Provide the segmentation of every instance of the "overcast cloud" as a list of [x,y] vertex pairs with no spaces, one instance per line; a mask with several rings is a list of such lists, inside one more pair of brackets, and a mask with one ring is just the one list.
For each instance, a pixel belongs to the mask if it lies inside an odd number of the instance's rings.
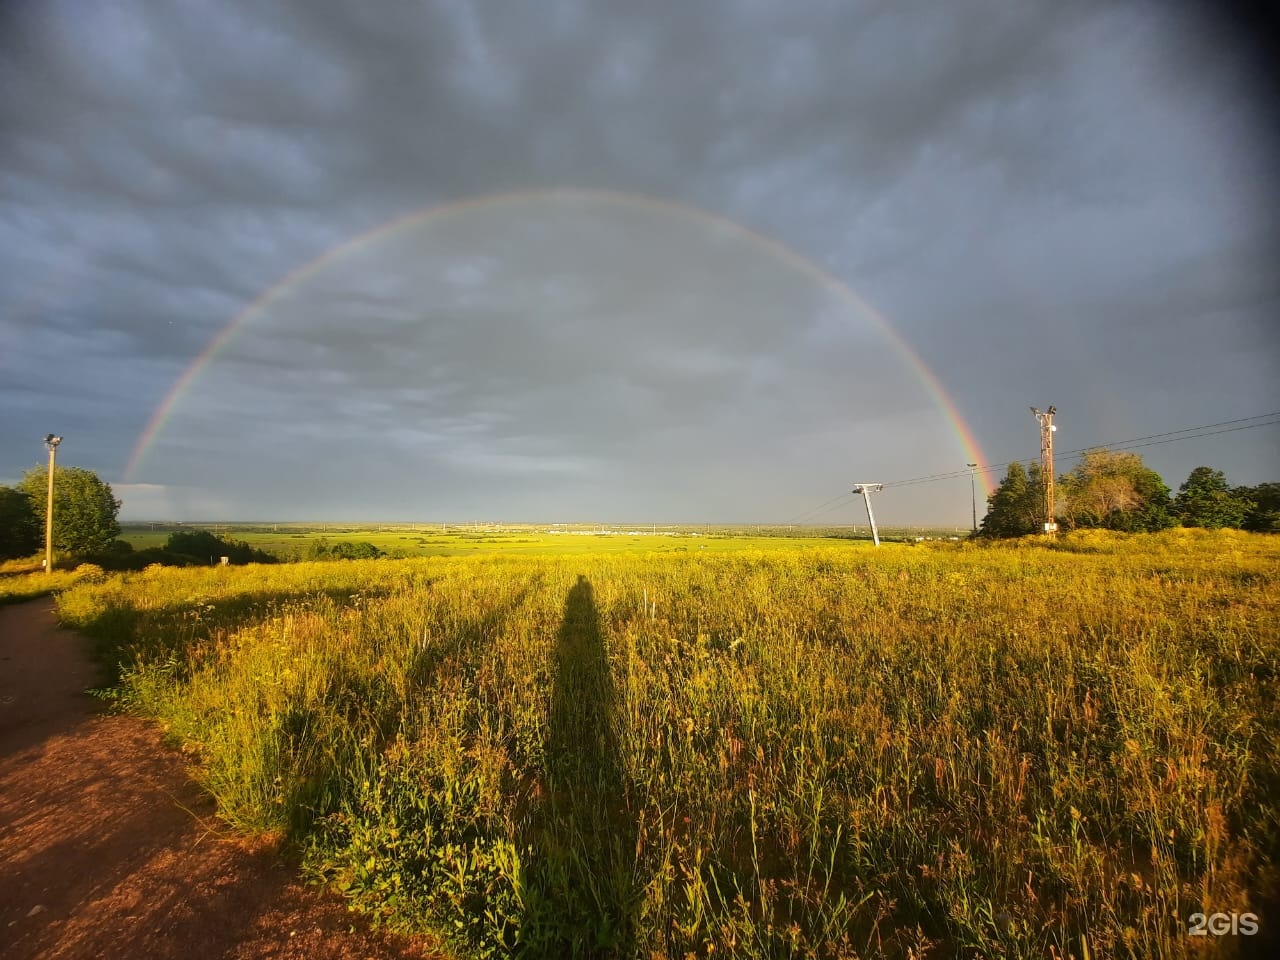
[[[892,481],[962,468],[970,455],[905,351],[840,285],[878,311],[936,375],[992,462],[1037,456],[1037,428],[1027,406],[1056,404],[1064,450],[1280,410],[1275,153],[1257,77],[1228,34],[1167,4],[1106,2],[477,3],[28,2],[8,5],[0,40],[0,482],[12,482],[42,457],[45,432],[65,435],[59,461],[93,468],[118,487],[126,517],[165,519],[406,519],[785,521],[863,481]],[[1143,450],[1174,488],[1200,462],[1223,468],[1237,484],[1280,479],[1276,426]],[[252,311],[178,402],[130,477],[125,469],[147,423],[183,373],[235,317],[286,277],[341,244],[411,212],[506,192],[520,195],[413,221],[332,256]],[[887,522],[968,524],[967,479],[887,490],[878,502]],[[850,502],[816,519],[857,523],[862,507]]]

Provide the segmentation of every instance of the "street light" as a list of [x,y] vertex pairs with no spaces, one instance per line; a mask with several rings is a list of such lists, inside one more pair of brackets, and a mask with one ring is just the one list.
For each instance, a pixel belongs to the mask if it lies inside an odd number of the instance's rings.
[[45,540],[46,549],[45,568],[46,573],[53,573],[53,546],[54,480],[56,453],[56,448],[62,442],[62,438],[51,433],[45,436],[45,442],[49,452],[48,485]]
[[971,470],[971,491],[972,513],[972,529],[975,534],[977,530],[976,511],[976,496],[975,475],[974,470],[978,467],[978,463],[966,463]]

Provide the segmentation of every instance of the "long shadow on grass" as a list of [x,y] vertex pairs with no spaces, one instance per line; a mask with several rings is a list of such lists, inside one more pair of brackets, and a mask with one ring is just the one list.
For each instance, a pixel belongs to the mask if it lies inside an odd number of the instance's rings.
[[156,662],[172,656],[177,674],[188,672],[192,664],[184,660],[187,648],[207,640],[219,630],[235,631],[286,611],[294,604],[312,605],[325,600],[340,605],[348,603],[357,595],[371,601],[388,595],[396,588],[389,587],[357,589],[346,587],[246,591],[222,596],[192,597],[142,609],[128,602],[105,606],[89,619],[68,618],[60,608],[58,614],[60,622],[90,637],[94,641],[93,656],[103,670],[108,686],[115,686],[129,667],[140,662]]
[[626,806],[624,769],[615,721],[616,703],[591,583],[581,575],[568,594],[554,652],[554,674],[546,744],[545,789],[542,805],[533,815],[532,857],[527,865],[525,942],[531,955],[552,957],[603,957],[628,954],[633,938],[633,913],[638,900],[633,872],[637,827]]
[[[342,672],[332,671],[322,700],[327,717],[314,708],[288,710],[280,720],[291,753],[295,744],[309,745],[315,756],[308,761],[297,761],[297,783],[286,802],[296,813],[290,830],[293,839],[309,834],[315,819],[336,811],[359,779],[351,774],[372,756],[378,756],[396,732],[420,722],[414,714],[413,693],[405,702],[388,685],[386,679],[368,671]],[[504,623],[522,605],[532,586],[526,585],[473,619],[458,625],[447,634],[433,633],[429,641],[427,637],[408,665],[406,677],[410,691],[435,685],[441,665],[452,658],[469,663],[480,662],[486,650],[502,632]]]

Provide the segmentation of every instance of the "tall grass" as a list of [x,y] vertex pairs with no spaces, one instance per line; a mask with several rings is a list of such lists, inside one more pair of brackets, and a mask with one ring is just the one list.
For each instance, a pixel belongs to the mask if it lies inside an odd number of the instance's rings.
[[[63,618],[95,634],[120,666],[119,697],[195,751],[224,817],[247,830],[281,832],[305,850],[305,868],[389,926],[442,931],[470,956],[1182,957],[1205,948],[1185,934],[1192,912],[1253,912],[1272,924],[1280,849],[1280,724],[1276,686],[1280,659],[1280,542],[1256,535],[1175,531],[1156,536],[1072,535],[1051,546],[827,548],[710,556],[493,557],[152,571],[70,589],[58,601]],[[1207,946],[1231,957],[1243,942],[1228,936]]]
[[15,566],[15,572],[0,570],[0,605],[22,602],[57,593],[83,582],[99,582],[106,578],[102,568],[93,564],[80,564],[73,569],[61,569],[56,566],[52,573],[47,573],[37,565],[34,569]]

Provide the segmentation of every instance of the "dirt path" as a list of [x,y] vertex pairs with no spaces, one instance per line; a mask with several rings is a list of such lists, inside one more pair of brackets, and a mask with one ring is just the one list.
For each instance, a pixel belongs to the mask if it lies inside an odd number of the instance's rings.
[[0,955],[8,960],[90,958],[345,958],[429,956],[424,942],[370,932],[338,900],[297,883],[293,869],[276,850],[232,838],[214,815],[213,804],[190,780],[184,758],[163,746],[157,729],[135,718],[103,715],[83,691],[95,682],[85,640],[56,626],[51,599],[0,608]]

